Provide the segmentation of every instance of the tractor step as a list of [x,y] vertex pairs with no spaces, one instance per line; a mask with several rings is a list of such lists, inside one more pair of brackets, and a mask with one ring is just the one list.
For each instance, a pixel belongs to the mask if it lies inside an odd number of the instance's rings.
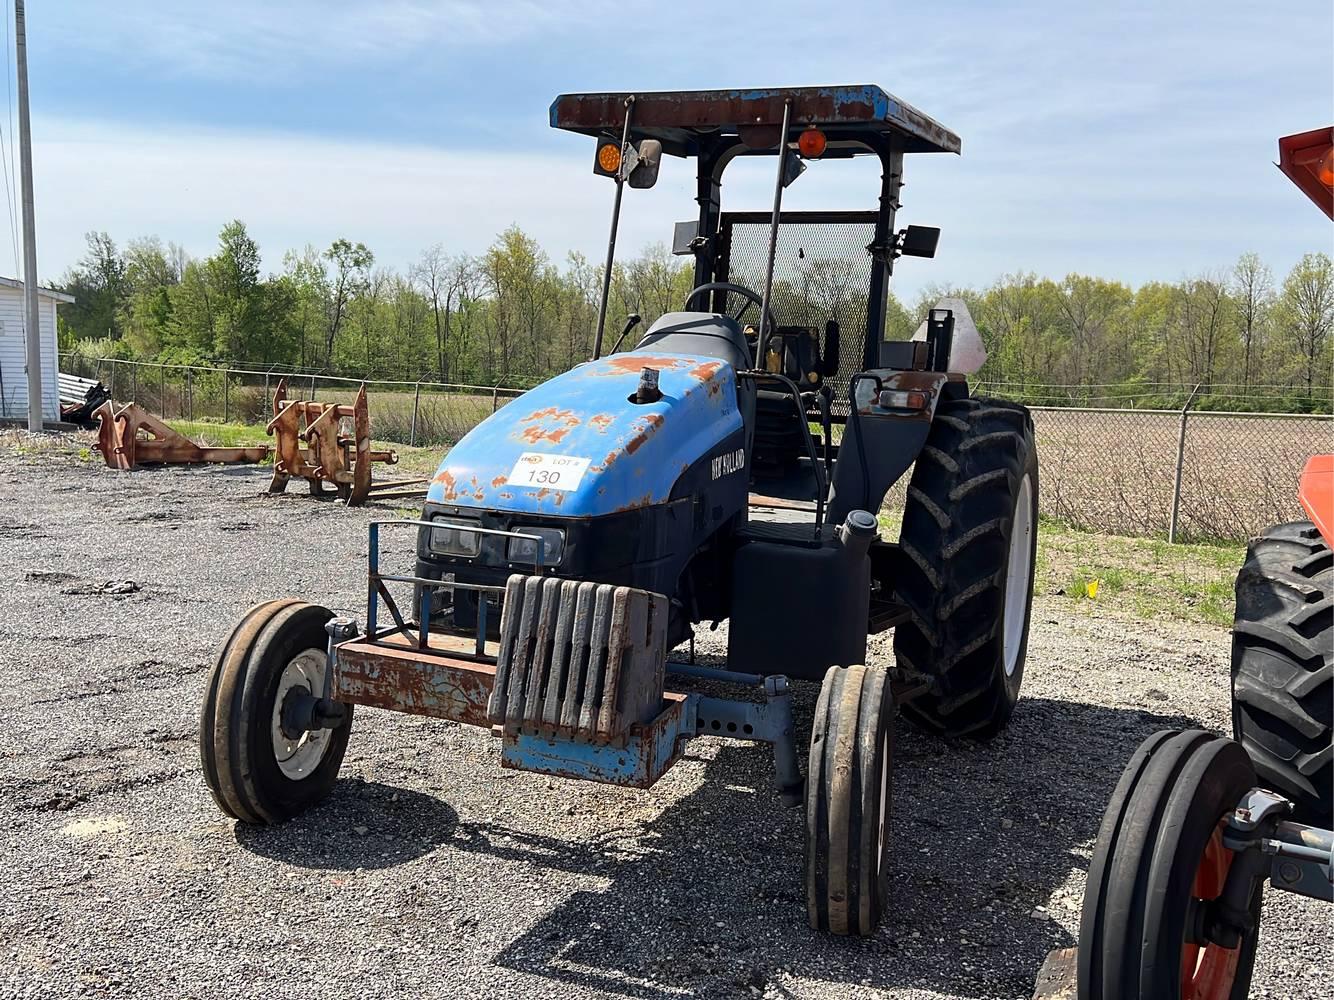
[[909,616],[909,609],[904,605],[893,601],[877,598],[873,596],[869,606],[867,634],[872,635],[886,631],[908,620]]

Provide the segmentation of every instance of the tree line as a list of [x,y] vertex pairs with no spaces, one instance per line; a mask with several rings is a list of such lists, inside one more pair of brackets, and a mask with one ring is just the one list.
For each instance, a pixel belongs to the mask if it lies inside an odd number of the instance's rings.
[[[103,231],[87,234],[87,252],[55,285],[77,299],[57,312],[62,352],[187,364],[222,363],[369,377],[525,386],[568,368],[591,354],[602,269],[573,251],[558,264],[517,225],[504,230],[482,254],[454,254],[432,245],[405,271],[379,265],[367,245],[345,239],[284,254],[281,272],[263,274],[259,247],[239,219],[222,227],[216,252],[201,260],[156,237],[134,238],[122,247]],[[1334,264],[1326,253],[1308,253],[1281,279],[1255,254],[1244,254],[1231,268],[1132,288],[1120,282],[1075,273],[1058,280],[1027,273],[1004,275],[985,288],[930,287],[912,303],[888,302],[889,339],[907,338],[939,297],[949,294],[966,300],[990,354],[977,379],[1034,402],[1179,404],[1182,392],[1198,390],[1197,404],[1217,408],[1329,411],[1334,350]],[[650,321],[682,305],[692,286],[691,263],[657,243],[615,264],[607,325],[609,343],[632,311]],[[778,315],[857,322],[864,314],[864,292],[851,261],[804,261],[776,277],[774,295]]]

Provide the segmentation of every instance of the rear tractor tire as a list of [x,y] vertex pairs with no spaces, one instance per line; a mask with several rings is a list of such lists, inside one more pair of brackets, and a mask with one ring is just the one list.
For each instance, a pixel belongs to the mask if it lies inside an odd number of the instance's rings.
[[1255,771],[1239,743],[1201,731],[1154,733],[1138,749],[1121,776],[1104,815],[1090,865],[1084,898],[1077,954],[1078,1000],[1244,1000],[1248,993],[1258,940],[1263,878],[1254,879],[1249,889],[1248,924],[1233,947],[1225,947],[1205,935],[1212,902],[1220,897],[1236,855],[1223,846],[1222,833],[1227,819],[1255,782]]
[[1261,784],[1293,800],[1295,820],[1327,828],[1334,819],[1334,769],[1331,730],[1334,696],[1334,553],[1309,521],[1274,526],[1252,542],[1236,582],[1236,606],[1232,650],[1232,713],[1234,733],[1254,762]]
[[806,785],[806,885],[810,927],[839,935],[871,935],[879,924],[886,905],[893,731],[893,697],[884,671],[859,665],[830,668],[824,679],[815,712]]
[[205,780],[221,811],[246,824],[263,825],[281,823],[323,800],[332,790],[346,750],[352,719],[352,705],[343,705],[341,722],[331,728],[294,729],[295,711],[303,701],[321,696],[327,663],[327,622],[333,617],[331,611],[293,599],[264,602],[248,610],[223,645],[208,679],[200,720],[199,741]]
[[895,630],[894,649],[898,665],[932,678],[932,689],[903,705],[903,715],[926,730],[948,736],[988,740],[1006,726],[1019,696],[1025,660],[1032,596],[1038,517],[1038,462],[1031,417],[1025,406],[979,397],[941,401],[910,481],[900,537],[902,558],[895,592],[911,616]]

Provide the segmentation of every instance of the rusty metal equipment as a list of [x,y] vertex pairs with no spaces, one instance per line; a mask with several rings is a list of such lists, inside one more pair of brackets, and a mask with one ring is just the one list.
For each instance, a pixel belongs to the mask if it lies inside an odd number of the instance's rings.
[[136,403],[129,403],[116,410],[108,400],[93,413],[99,423],[97,449],[109,467],[128,471],[142,465],[212,463],[256,463],[264,461],[271,451],[267,446],[237,447],[203,447],[176,431]]
[[[1003,729],[1020,695],[1033,577],[1038,471],[1031,418],[1019,405],[971,396],[967,380],[986,356],[963,303],[933,309],[914,342],[885,343],[885,297],[896,260],[934,255],[937,229],[895,226],[905,157],[960,151],[959,137],[875,86],[560,96],[550,109],[553,126],[595,139],[595,173],[616,181],[606,273],[611,274],[623,189],[651,186],[666,155],[696,160],[699,217],[677,226],[674,249],[695,259],[693,292],[622,352],[632,321],[601,357],[608,289],[605,279],[591,360],[547,381],[481,422],[448,451],[431,482],[421,519],[370,524],[364,624],[297,600],[256,606],[233,630],[208,686],[200,735],[205,776],[221,809],[245,823],[276,823],[311,806],[334,786],[354,706],[367,705],[448,719],[490,730],[503,767],[645,789],[679,759],[688,740],[705,735],[771,744],[777,789],[785,805],[806,807],[805,903],[810,926],[836,934],[873,934],[888,904],[890,774],[896,707],[931,731],[982,740]],[[782,191],[802,172],[867,154],[880,160],[877,208],[861,212],[783,212]],[[358,471],[370,462],[368,426],[298,453],[300,425],[331,428],[341,412],[277,406],[272,426],[286,425],[274,482],[310,465],[328,472],[354,451]],[[757,154],[776,161],[772,213],[722,213],[720,199],[727,164]],[[820,684],[802,777],[788,678]],[[882,539],[877,515],[888,489],[913,468],[899,543]],[[728,621],[726,669],[694,663],[694,629]],[[415,563],[412,572],[381,572],[381,530],[395,527],[414,536],[395,556]],[[895,667],[865,664],[869,636],[895,628]]]
[[[273,417],[266,426],[266,432],[276,438],[273,480],[269,488],[269,493],[282,493],[293,476],[306,479],[312,495],[322,495],[325,483],[333,484],[335,494],[350,506],[362,506],[373,490],[403,487],[404,482],[372,483],[372,463],[379,462],[391,465],[397,463],[397,454],[391,450],[372,450],[370,421],[365,384],[360,387],[353,403],[349,405],[287,398],[287,380],[281,379],[273,397]],[[350,420],[350,432],[344,425]]]

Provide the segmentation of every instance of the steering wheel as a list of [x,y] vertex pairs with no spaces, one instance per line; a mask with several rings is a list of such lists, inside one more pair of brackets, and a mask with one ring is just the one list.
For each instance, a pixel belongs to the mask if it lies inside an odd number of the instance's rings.
[[[709,282],[698,286],[690,292],[682,308],[689,311],[691,304],[700,295],[716,291],[724,291],[737,294],[746,300],[740,309],[730,316],[740,324],[741,317],[754,305],[757,309],[763,308],[763,301],[760,295],[747,287],[729,282]],[[777,327],[772,311],[767,310],[767,329],[772,334]]]

